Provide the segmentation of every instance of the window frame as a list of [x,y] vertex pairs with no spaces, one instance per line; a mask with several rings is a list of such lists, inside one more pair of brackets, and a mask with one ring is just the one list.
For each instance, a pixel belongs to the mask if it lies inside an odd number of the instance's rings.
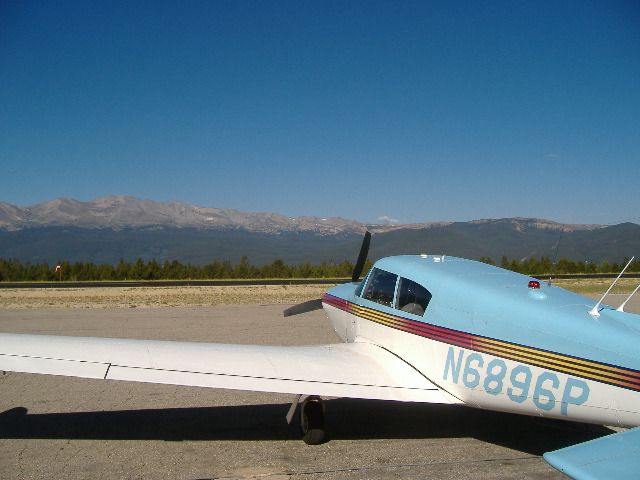
[[371,267],[367,273],[365,275],[359,284],[356,288],[355,293],[355,297],[360,298],[364,298],[363,294],[368,284],[370,275],[374,271],[375,267]]

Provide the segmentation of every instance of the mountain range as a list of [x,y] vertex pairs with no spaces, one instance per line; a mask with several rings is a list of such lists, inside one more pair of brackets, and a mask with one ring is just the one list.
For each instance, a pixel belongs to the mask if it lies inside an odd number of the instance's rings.
[[244,229],[248,231],[268,233],[313,231],[322,234],[332,234],[348,232],[359,232],[363,229],[360,223],[339,218],[289,217],[273,213],[250,213],[231,209],[209,208],[178,202],[164,203],[127,196],[109,196],[87,202],[83,202],[69,198],[59,198],[28,207],[22,207],[0,202],[0,228],[10,230],[38,227],[69,226],[84,228],[102,228],[117,229],[156,226],[180,228],[220,229]]
[[543,256],[600,262],[606,260],[613,262],[640,252],[640,225],[629,223],[610,226],[590,225],[569,225],[541,219],[529,218],[484,219],[467,222],[436,222],[413,224],[369,224],[336,217],[326,218],[309,216],[291,217],[273,213],[244,212],[232,209],[209,208],[183,203],[165,203],[125,196],[110,196],[87,202],[66,198],[55,199],[32,206],[22,207],[0,202],[0,257],[32,262],[67,260],[101,263],[115,263],[121,258],[131,261],[136,259],[176,260],[201,264],[217,259],[236,262],[245,254],[253,264],[262,264],[280,258],[289,263],[354,260],[363,232],[367,229],[375,233],[371,248],[371,257],[375,259],[385,255],[408,253],[443,253],[471,258],[489,257],[498,261],[502,255],[518,259]]

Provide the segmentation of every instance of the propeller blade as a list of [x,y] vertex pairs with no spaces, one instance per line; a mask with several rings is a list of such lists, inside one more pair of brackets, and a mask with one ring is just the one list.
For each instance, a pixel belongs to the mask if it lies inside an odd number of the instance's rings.
[[283,316],[286,317],[317,310],[322,308],[322,299],[315,299],[313,300],[307,301],[293,306],[283,311]]
[[366,231],[363,240],[357,261],[353,271],[352,278],[352,282],[358,282],[366,261],[370,244],[371,234],[369,231]]

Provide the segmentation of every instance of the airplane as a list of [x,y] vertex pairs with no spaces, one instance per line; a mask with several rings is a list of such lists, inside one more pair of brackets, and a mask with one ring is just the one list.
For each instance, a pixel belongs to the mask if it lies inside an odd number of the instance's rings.
[[366,231],[350,283],[332,287],[320,298],[289,307],[283,315],[292,316],[323,308],[335,332],[344,343],[306,346],[265,346],[1,333],[0,338],[0,370],[4,371],[296,394],[286,418],[290,424],[299,406],[302,437],[308,445],[325,442],[323,396],[461,405],[482,409],[629,428],[601,438],[544,454],[546,462],[573,478],[636,478],[640,477],[640,316],[623,310],[637,289],[616,309],[601,303],[611,289],[597,302],[546,282],[484,263],[450,256],[426,254],[385,257],[377,261],[360,282],[372,235]]

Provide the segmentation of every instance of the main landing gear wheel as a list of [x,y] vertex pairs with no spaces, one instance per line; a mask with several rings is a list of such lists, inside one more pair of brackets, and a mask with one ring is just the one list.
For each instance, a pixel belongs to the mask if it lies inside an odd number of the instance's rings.
[[306,398],[303,402],[300,411],[301,412],[300,427],[303,441],[309,445],[317,445],[323,443],[325,440],[324,415],[324,406],[320,398],[314,396]]

